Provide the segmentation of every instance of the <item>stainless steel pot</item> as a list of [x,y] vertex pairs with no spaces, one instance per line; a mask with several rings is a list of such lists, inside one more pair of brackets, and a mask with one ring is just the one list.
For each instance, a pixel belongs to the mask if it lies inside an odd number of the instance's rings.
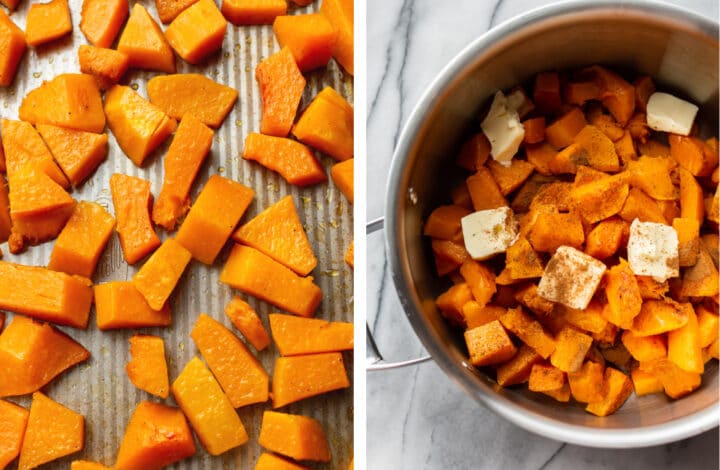
[[496,27],[472,43],[448,64],[425,93],[409,118],[394,154],[389,182],[385,224],[386,246],[396,288],[408,319],[434,361],[461,387],[476,400],[523,428],[549,438],[588,446],[624,448],[662,444],[695,435],[718,425],[718,362],[713,360],[706,371],[701,388],[681,400],[670,400],[660,394],[638,398],[633,395],[616,414],[602,418],[591,416],[580,407],[560,403],[524,390],[502,389],[492,379],[468,364],[462,336],[448,326],[435,307],[434,300],[444,286],[435,275],[427,241],[422,238],[422,222],[432,209],[445,199],[449,189],[442,178],[469,129],[477,127],[478,110],[497,89],[506,90],[541,71],[582,67],[591,64],[602,64],[650,74],[662,90],[674,90],[701,106],[702,114],[699,118],[708,133],[718,134],[718,23],[665,4],[634,1],[571,1],[535,10]]

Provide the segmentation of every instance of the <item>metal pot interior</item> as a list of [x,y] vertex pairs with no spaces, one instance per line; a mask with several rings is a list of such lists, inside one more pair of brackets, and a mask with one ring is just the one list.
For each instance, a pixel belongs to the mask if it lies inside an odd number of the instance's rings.
[[422,236],[422,223],[433,208],[449,201],[450,182],[454,177],[454,158],[464,138],[478,129],[478,113],[497,89],[506,90],[519,83],[524,83],[539,71],[573,69],[587,65],[600,64],[651,75],[661,91],[669,90],[696,102],[701,108],[702,133],[718,135],[718,24],[670,7],[623,2],[619,4],[579,2],[539,10],[500,26],[469,46],[438,77],[411,116],[395,153],[389,184],[386,227],[387,247],[396,286],[410,323],[436,362],[471,395],[510,420],[530,430],[556,439],[587,445],[610,447],[630,447],[657,444],[682,438],[718,425],[718,361],[711,361],[700,389],[680,400],[671,400],[660,394],[638,398],[633,395],[617,413],[605,418],[593,417],[577,405],[560,404],[551,399],[522,389],[502,389],[489,377],[467,364],[465,346],[461,333],[448,326],[435,307],[433,299],[449,285],[436,277],[428,241]]

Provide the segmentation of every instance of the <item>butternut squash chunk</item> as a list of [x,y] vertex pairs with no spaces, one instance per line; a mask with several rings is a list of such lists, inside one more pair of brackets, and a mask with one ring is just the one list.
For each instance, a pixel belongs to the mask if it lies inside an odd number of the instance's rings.
[[619,263],[606,271],[605,276],[605,293],[607,297],[608,306],[603,310],[603,314],[608,321],[624,329],[629,329],[632,327],[634,318],[640,313],[643,301],[641,295],[640,289],[635,276],[629,265],[625,260],[621,258]]
[[601,221],[587,234],[585,242],[585,253],[595,258],[600,260],[608,258],[615,254],[620,248],[629,233],[629,225],[623,220],[613,216]]
[[241,332],[244,338],[258,351],[264,350],[270,343],[270,338],[266,330],[256,312],[249,304],[238,297],[234,296],[224,309],[226,315],[237,329]]
[[470,259],[470,256],[463,244],[447,240],[433,239],[431,244],[437,272],[439,276],[445,275],[459,268],[466,260]]
[[70,218],[58,238],[53,248],[48,266],[49,269],[92,278],[99,259],[106,246],[115,226],[115,219],[101,206],[95,202],[81,201],[75,208]]
[[59,75],[28,93],[23,100],[19,109],[19,116],[21,120],[36,124],[49,124],[72,129],[96,133],[102,133],[105,127],[105,116],[99,90],[93,76],[85,74],[68,74]]
[[108,138],[106,133],[98,134],[75,130],[44,124],[37,124],[37,129],[51,152],[55,160],[75,188],[84,182],[106,158],[108,151]]
[[615,172],[619,171],[620,167],[619,159],[613,142],[595,126],[588,124],[575,136],[574,142],[587,152],[587,160],[590,166],[600,171]]
[[536,106],[538,111],[543,115],[554,114],[562,105],[561,99],[559,73],[555,72],[542,72],[535,76],[533,91],[533,101]]
[[45,323],[40,323],[19,315],[16,315],[0,336],[0,397],[21,395],[31,393],[45,386],[53,379],[72,366],[88,359],[90,354],[87,350],[68,336]]
[[679,165],[687,170],[694,176],[708,176],[718,164],[718,154],[717,149],[713,149],[704,142],[698,138],[689,136],[681,136],[673,134],[669,134],[668,139],[670,146],[670,155]]
[[667,332],[684,326],[688,320],[688,312],[676,302],[669,300],[646,300],[642,305],[640,313],[635,318],[631,330],[634,335],[642,337],[655,335]]
[[289,315],[277,314],[270,314],[269,318],[272,335],[279,352],[283,356],[290,356],[340,351],[353,349],[353,324],[342,322],[329,322],[319,319],[301,318]]
[[198,0],[178,15],[166,29],[165,36],[168,42],[178,55],[191,64],[197,64],[207,57],[221,48],[227,27],[227,22],[215,4],[214,0]]
[[619,126],[613,117],[607,114],[600,112],[592,114],[592,111],[589,115],[590,123],[596,127],[612,141],[615,142],[619,140],[624,135],[624,131],[623,127]]
[[333,181],[340,191],[348,200],[352,205],[354,200],[354,159],[353,158],[334,164],[331,169],[331,176]]
[[525,279],[541,277],[544,271],[541,260],[528,241],[525,237],[520,236],[506,251],[506,266],[512,279]]
[[68,4],[68,0],[52,0],[48,3],[35,3],[31,5],[28,11],[26,21],[26,40],[28,44],[34,47],[59,39],[72,31],[72,23]]
[[697,317],[691,303],[684,303],[680,304],[687,315],[688,321],[680,328],[670,331],[667,336],[668,342],[668,351],[667,358],[680,368],[688,372],[702,374],[704,371],[704,364],[702,352],[700,333]]
[[534,144],[542,142],[545,138],[546,120],[544,116],[528,119],[522,122],[524,130],[523,142],[527,144]]
[[163,185],[159,195],[153,206],[152,214],[153,222],[169,231],[174,230],[178,220],[186,214],[190,207],[189,194],[192,185],[201,166],[205,160],[212,144],[213,132],[192,114],[188,113],[182,119],[163,161],[164,167]]
[[620,125],[625,126],[635,111],[635,88],[621,77],[613,72],[601,66],[596,65],[584,69],[583,73],[591,75],[600,88],[601,92],[600,99],[604,107],[610,112]]
[[637,396],[643,396],[649,394],[663,392],[664,389],[661,381],[654,375],[641,369],[638,368],[631,370],[631,378],[633,382],[634,389]]
[[326,17],[320,14],[302,14],[304,15],[279,16],[274,19],[273,28],[276,38],[281,47],[287,46],[291,51],[300,70],[306,71],[326,66],[333,54],[333,50],[338,34]]
[[641,190],[637,188],[631,188],[629,191],[622,207],[618,214],[625,222],[630,223],[637,218],[642,222],[651,222],[667,224],[668,222],[660,208],[654,200],[648,196]]
[[205,264],[212,264],[254,197],[254,191],[246,186],[229,179],[216,175],[212,175],[199,195],[178,232],[176,239],[194,258]]
[[717,268],[714,264],[708,252],[704,249],[700,249],[696,263],[684,271],[682,275],[682,282],[679,294],[682,296],[706,296],[710,297],[718,294],[720,281]]
[[700,344],[703,348],[707,347],[718,338],[718,326],[720,322],[717,312],[713,312],[702,304],[696,307],[697,318],[700,335]]
[[492,209],[509,205],[502,193],[497,183],[493,177],[491,172],[486,168],[482,166],[477,172],[466,179],[466,183],[471,197],[474,210],[477,211]]
[[603,304],[595,300],[591,300],[586,308],[582,310],[563,306],[561,310],[563,319],[569,324],[588,332],[598,334],[602,332],[606,327],[608,322],[602,315],[604,308]]
[[556,159],[558,152],[548,143],[543,141],[543,142],[536,144],[531,144],[525,145],[525,149],[527,161],[532,165],[536,171],[542,175],[549,175],[555,172],[553,170],[555,164],[554,161]]
[[236,25],[272,24],[275,18],[281,15],[285,15],[287,11],[287,4],[286,0],[222,0],[222,14],[231,22]]
[[461,219],[471,213],[470,209],[455,205],[437,206],[426,220],[423,231],[424,235],[429,236],[435,239],[458,241],[462,241]]
[[3,119],[1,124],[2,132],[2,142],[8,179],[10,183],[16,173],[29,165],[43,172],[63,188],[68,188],[69,184],[66,177],[54,161],[53,157],[37,131],[28,122]]
[[603,400],[604,369],[604,365],[587,360],[578,371],[567,374],[567,379],[570,390],[573,397],[576,401],[584,403],[593,403]]
[[94,285],[94,291],[97,326],[101,330],[124,328],[140,328],[170,325],[172,320],[170,308],[168,302],[160,310],[153,310],[131,281],[113,281]]
[[0,400],[0,468],[4,468],[19,455],[24,436],[29,414],[28,410],[5,400]]
[[7,185],[3,179],[0,179],[0,243],[3,243],[7,241],[11,233],[12,225],[12,221],[10,215],[10,206]]
[[160,310],[167,301],[192,257],[190,252],[174,239],[166,239],[133,277],[132,282],[147,301],[149,306],[155,310]]
[[308,460],[326,462],[331,461],[331,453],[321,424],[314,419],[305,416],[288,414],[271,411],[264,411],[261,429],[258,440],[260,445],[267,449],[292,458],[296,460]]
[[672,225],[677,233],[679,242],[678,251],[679,266],[683,267],[692,266],[696,264],[702,242],[699,235],[700,225],[697,219],[693,218],[673,218]]
[[76,460],[71,463],[70,470],[112,470],[111,468],[96,462],[81,460]]
[[[14,79],[17,68],[26,50],[26,39],[23,32],[8,16],[3,10],[0,13],[0,86],[10,86]],[[13,0],[5,0],[6,3]]]
[[680,209],[682,218],[692,218],[696,220],[701,224],[704,222],[705,210],[703,200],[703,191],[696,179],[689,171],[681,167],[677,169],[679,175],[680,185]]
[[150,191],[150,182],[142,179],[117,173],[111,176],[110,183],[115,215],[117,222],[116,229],[118,233],[125,260],[129,264],[134,264],[151,252],[160,245],[160,240],[157,236],[151,224],[149,210],[152,198]]
[[32,397],[27,426],[19,459],[18,470],[29,470],[45,463],[50,462],[82,450],[84,446],[84,417],[49,398],[40,392],[34,392]]
[[251,133],[246,138],[242,157],[247,160],[256,161],[268,169],[278,172],[288,183],[303,187],[328,181],[324,170],[309,148],[300,143],[290,139],[261,134]]
[[255,72],[261,95],[263,107],[261,122],[261,133],[268,135],[279,137],[287,136],[291,128],[305,87],[306,81],[299,69],[289,48],[285,47],[279,51],[273,54],[258,64]]
[[553,253],[559,247],[564,245],[579,248],[582,244],[584,240],[584,230],[579,215],[575,212],[568,213],[542,213],[538,215],[534,225],[533,225],[527,238],[535,251]]
[[192,456],[196,451],[193,435],[181,410],[161,404],[147,401],[143,401],[138,404],[129,420],[123,439],[120,446],[114,468],[118,470],[134,470],[140,468],[151,470],[159,470],[173,463]]
[[688,394],[700,386],[701,382],[701,375],[697,373],[685,371],[667,358],[661,358],[645,363],[641,363],[640,368],[656,376],[662,384],[665,392],[669,397],[676,399]]
[[237,244],[233,248],[220,276],[220,281],[242,291],[255,296],[285,310],[298,315],[308,317],[312,316],[323,297],[319,287],[313,283],[312,277],[300,277],[291,270],[255,249]]
[[522,307],[518,307],[513,309],[510,309],[499,319],[503,326],[518,337],[526,344],[534,349],[543,359],[547,359],[554,351],[556,347],[554,339],[545,332],[541,324],[537,321],[531,318],[528,314],[523,311]]
[[128,86],[114,85],[105,95],[104,111],[107,116],[108,124],[123,152],[138,166],[142,166],[147,156],[163,142],[176,128],[175,120],[166,115],[161,109],[146,100]]
[[671,171],[676,167],[676,163],[671,158],[661,158],[642,156],[638,160],[629,162],[627,168],[630,175],[630,184],[640,189],[655,200],[675,200],[679,197],[677,189],[673,184],[671,177]]
[[296,210],[292,196],[288,195],[259,214],[251,220],[240,227],[233,235],[234,241],[253,247],[294,271],[299,275],[306,276],[316,267],[317,261]]
[[483,132],[479,132],[464,142],[462,146],[459,154],[456,160],[457,165],[471,172],[476,172],[480,167],[484,166],[490,155],[491,145],[489,141]]
[[[354,115],[352,106],[331,87],[325,87],[313,100],[308,107],[304,110],[299,119],[292,129],[292,134],[300,141],[329,155],[339,161],[351,159],[354,153],[353,127]],[[296,15],[288,18],[297,18]]]
[[113,43],[128,16],[129,10],[129,5],[128,0],[83,0],[81,14],[80,29],[90,43],[98,47],[105,48],[109,48]]
[[129,338],[131,359],[126,366],[126,371],[129,379],[136,387],[158,397],[165,399],[169,394],[169,386],[168,375],[164,344],[161,337],[146,335],[135,335]]
[[582,333],[571,327],[564,327],[558,333],[555,338],[555,349],[550,357],[551,364],[561,370],[568,373],[577,372],[581,368],[586,355],[593,341],[591,336]]
[[572,107],[571,109],[545,128],[545,140],[551,145],[557,149],[561,149],[566,147],[572,143],[575,137],[587,124],[585,116],[580,108],[576,107]]
[[171,48],[161,29],[142,4],[136,3],[132,9],[128,20],[118,42],[117,49],[129,56],[130,67],[158,71],[168,73],[175,73],[176,69],[175,62],[175,57]]
[[258,459],[254,468],[254,470],[308,470],[308,468],[295,464],[274,454],[266,453],[262,453]]
[[170,116],[179,120],[187,114],[191,114],[206,125],[215,128],[219,127],[236,102],[238,95],[237,90],[225,85],[218,83],[203,75],[202,74],[188,74],[159,75],[150,79],[147,84],[147,91],[150,101]]
[[521,186],[533,172],[534,167],[526,161],[522,160],[513,159],[508,167],[494,160],[490,161],[487,165],[503,196],[507,196]]
[[178,378],[172,383],[172,391],[176,401],[189,420],[200,441],[208,452],[212,455],[219,455],[231,449],[247,443],[248,436],[242,422],[228,399],[211,373],[198,357],[194,357],[185,367]]
[[474,300],[471,290],[467,283],[461,282],[452,286],[437,298],[435,302],[442,315],[446,317],[452,323],[463,328],[467,327],[467,323],[463,313],[463,307],[469,302]]
[[471,259],[467,259],[460,268],[460,274],[469,287],[475,300],[482,306],[488,304],[496,291],[495,273],[484,264]]
[[220,323],[201,312],[190,334],[196,345],[202,354],[233,407],[237,408],[256,403],[265,403],[268,399],[269,376],[260,363],[240,340],[233,333]]
[[119,82],[129,67],[129,56],[123,52],[107,48],[102,48],[89,45],[81,45],[78,50],[78,58],[81,72],[87,74],[94,76],[101,90],[106,90]]
[[64,189],[33,164],[29,164],[20,170],[13,172],[10,182],[10,191],[9,195],[10,207],[10,215],[13,220],[23,219],[34,216],[47,214],[58,210],[75,206],[75,201]]
[[502,363],[510,359],[516,354],[517,350],[502,325],[497,319],[485,324],[465,331],[464,335],[470,358],[470,362],[477,367]]
[[44,213],[22,218],[22,219],[17,218],[13,220],[12,232],[9,241],[9,248],[12,253],[19,253],[23,251],[27,242],[34,244],[55,238],[60,232],[71,215],[74,208],[74,203]]
[[67,274],[53,271],[42,267],[26,266],[3,261],[0,261],[0,279],[4,279],[0,286],[0,308],[32,317],[60,324],[84,329],[87,325],[92,298],[91,280],[78,276],[71,276]]
[[272,382],[272,392],[273,408],[278,408],[317,395],[349,387],[350,385],[343,362],[342,354],[337,352],[276,358]]
[[529,381],[530,374],[533,366],[543,360],[541,356],[535,352],[535,350],[523,343],[517,350],[517,352],[511,359],[504,363],[499,365],[496,374],[498,386],[507,387]]
[[540,363],[532,366],[528,382],[528,389],[537,392],[551,392],[561,390],[566,384],[566,375],[563,371],[549,364]]
[[337,38],[333,50],[333,55],[335,59],[350,75],[354,75],[354,2],[351,0],[330,0],[321,2],[320,13],[325,16],[337,32]]
[[633,384],[629,377],[615,368],[607,367],[604,374],[603,395],[602,400],[588,404],[585,410],[597,416],[607,416],[617,411],[627,399],[633,391]]
[[634,334],[631,330],[625,330],[621,337],[622,343],[631,355],[639,362],[646,362],[666,357],[667,353],[667,342],[664,335],[638,336]]
[[158,15],[162,23],[167,24],[172,22],[179,14],[198,1],[199,0],[155,0],[155,3]]
[[625,130],[621,138],[614,142],[616,152],[620,158],[621,162],[621,166],[626,167],[630,161],[636,160],[638,156],[637,152],[635,148],[635,144],[629,131]]

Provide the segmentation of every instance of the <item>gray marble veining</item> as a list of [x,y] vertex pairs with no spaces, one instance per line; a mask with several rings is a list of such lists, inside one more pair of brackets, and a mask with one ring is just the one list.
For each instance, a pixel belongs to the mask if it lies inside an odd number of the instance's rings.
[[[527,432],[509,423],[470,399],[432,362],[404,369],[367,374],[367,468],[372,470],[435,469],[578,469],[718,469],[718,429],[666,446],[627,450],[594,449],[560,443]],[[367,221],[383,216],[386,180],[394,146],[409,114],[425,89],[446,63],[468,43],[493,26],[532,8],[553,2],[524,0],[479,1],[475,0],[367,0],[368,119],[367,136],[368,181]],[[367,300],[369,325],[384,356],[393,360],[421,356],[425,352],[405,318],[388,271],[381,232],[368,238]],[[710,17],[718,19],[718,0],[677,0],[669,2]]]

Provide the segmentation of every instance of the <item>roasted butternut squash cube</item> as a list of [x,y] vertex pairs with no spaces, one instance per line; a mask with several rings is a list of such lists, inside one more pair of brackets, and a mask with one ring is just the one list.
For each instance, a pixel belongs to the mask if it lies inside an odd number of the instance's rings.
[[642,299],[640,290],[636,278],[628,263],[621,258],[619,263],[605,272],[605,293],[607,297],[608,307],[603,310],[606,319],[612,323],[625,329],[631,328],[634,318],[641,312]]
[[165,31],[165,37],[173,49],[186,61],[192,64],[197,64],[210,55],[221,48],[227,27],[227,22],[213,0],[198,0],[186,9],[179,13]]
[[333,55],[335,59],[350,75],[354,75],[354,2],[350,0],[329,0],[321,4],[320,13],[326,17],[337,32],[337,38],[333,50]]
[[261,122],[261,133],[272,136],[283,137],[287,136],[291,128],[305,87],[306,81],[298,67],[289,48],[285,47],[262,61],[256,68],[256,78],[260,88],[263,107]]
[[532,391],[539,392],[557,391],[566,385],[566,373],[549,364],[538,363],[532,366],[528,384],[528,389]]
[[84,0],[82,4],[80,28],[88,41],[95,46],[103,48],[107,48],[111,47],[113,43],[129,14],[129,5],[128,0]]
[[660,380],[654,375],[648,372],[638,368],[631,370],[631,378],[633,382],[634,389],[637,396],[642,396],[650,394],[663,392],[664,388]]
[[681,327],[667,333],[668,349],[667,359],[680,368],[688,372],[702,374],[704,370],[700,332],[697,317],[691,303],[682,303],[681,307],[687,316],[687,322]]
[[5,400],[0,400],[0,436],[3,436],[0,440],[0,468],[4,468],[19,455],[28,419],[29,413],[26,409]]
[[3,10],[0,14],[0,86],[10,86],[14,79],[17,67],[25,52],[26,48],[26,40],[23,32],[8,16]]
[[518,349],[516,354],[506,362],[498,366],[496,373],[496,377],[498,385],[505,387],[526,382],[529,380],[532,367],[542,361],[541,356],[535,352],[535,350],[523,343]]
[[158,15],[162,23],[167,24],[172,22],[179,14],[198,1],[199,0],[155,0],[155,3]]
[[666,357],[667,353],[667,341],[663,335],[641,336],[637,336],[630,330],[625,330],[621,337],[622,343],[631,355],[637,360],[641,362],[646,362],[661,358]]
[[[313,100],[303,112],[297,122],[292,129],[292,134],[300,141],[329,155],[339,161],[344,161],[352,158],[354,153],[353,125],[354,121],[354,114],[352,106],[336,91],[331,87],[325,87]],[[291,16],[290,18],[298,18],[298,16]]]
[[621,174],[600,179],[580,185],[576,184],[569,194],[575,207],[582,216],[588,222],[593,223],[601,221],[620,212],[622,210],[629,193],[629,187],[624,175]]
[[301,71],[306,71],[326,66],[333,54],[333,50],[338,34],[326,17],[320,14],[306,14],[302,15],[285,15],[276,17],[273,24],[273,30],[281,47],[289,47]]
[[[2,143],[8,182],[11,183],[17,173],[29,166],[36,170],[44,173],[64,189],[69,187],[68,180],[53,159],[53,157],[39,133],[28,122],[2,119]],[[27,183],[20,183],[16,189],[22,190]],[[25,175],[33,174],[29,172]]]
[[589,403],[585,410],[597,416],[607,416],[615,412],[627,399],[633,390],[633,384],[629,377],[620,371],[611,367],[607,367],[604,374],[603,397],[600,401]]
[[631,330],[635,336],[651,336],[667,332],[684,326],[688,320],[688,311],[682,308],[680,304],[671,300],[648,300],[642,303],[640,314],[634,320]]
[[319,319],[302,318],[290,315],[270,313],[269,318],[271,331],[277,348],[281,355],[286,356],[352,350],[354,345],[353,334],[353,324],[345,322],[330,322]]
[[26,40],[28,44],[35,47],[60,38],[68,34],[72,31],[72,23],[68,4],[68,0],[53,0],[48,3],[35,3],[31,5],[28,11],[26,19]]
[[273,408],[279,408],[288,404],[321,394],[349,387],[350,385],[344,365],[342,354],[338,352],[325,353],[286,357],[280,357],[276,359],[273,373],[272,390]]
[[495,277],[494,273],[484,264],[471,259],[467,259],[460,268],[460,274],[470,288],[474,298],[481,306],[485,306],[491,299],[496,292]]
[[587,124],[583,111],[577,107],[572,108],[550,124],[545,127],[545,138],[548,143],[557,149],[561,149],[566,147],[572,143],[575,137]]
[[565,246],[579,248],[585,240],[584,230],[579,215],[575,212],[568,213],[542,213],[538,214],[537,218],[528,235],[528,239],[535,251],[554,253],[561,246]]
[[467,325],[463,312],[463,307],[469,302],[474,300],[471,290],[467,283],[463,282],[453,285],[436,299],[436,306],[445,317],[456,325],[464,327]]
[[707,347],[714,341],[718,339],[718,328],[719,320],[717,311],[713,312],[710,309],[703,305],[698,305],[695,309],[697,315],[698,325],[700,332],[700,343],[703,348]]
[[640,364],[640,368],[656,376],[662,384],[665,392],[669,397],[676,399],[688,394],[700,386],[701,382],[701,374],[693,372],[689,372],[682,369],[673,362],[666,358],[661,358],[649,362]]
[[584,334],[571,327],[565,327],[555,336],[555,343],[556,347],[550,358],[552,365],[565,372],[577,372],[582,366],[585,356],[592,343],[592,337]]
[[307,467],[304,467],[289,461],[274,454],[268,453],[262,453],[258,459],[254,468],[254,470],[308,470]]
[[470,356],[470,362],[476,366],[482,366],[501,363],[506,361],[513,357],[517,351],[502,325],[497,319],[484,325],[464,331],[466,343]]
[[236,25],[272,24],[274,20],[277,16],[285,15],[287,11],[287,0],[222,0],[222,14],[231,22]]
[[264,411],[261,429],[258,440],[260,445],[267,449],[292,458],[296,460],[308,460],[324,462],[329,462],[331,458],[330,449],[321,424],[314,419],[308,417],[270,411]]
[[116,172],[110,179],[110,186],[115,214],[117,222],[116,227],[125,260],[128,264],[134,264],[157,248],[161,243],[151,223],[149,210],[152,199],[149,181]]
[[608,323],[602,314],[604,308],[602,303],[592,299],[585,309],[575,309],[563,306],[563,308],[558,310],[562,312],[562,318],[569,324],[588,332],[596,334],[602,332]]
[[586,403],[593,403],[603,399],[604,369],[604,365],[591,361],[586,361],[578,371],[566,374],[571,393],[574,399],[579,402]]
[[108,151],[108,137],[106,133],[98,134],[73,130],[39,123],[36,127],[51,152],[53,157],[73,186],[77,187],[85,181],[106,158]]
[[164,399],[169,396],[169,386],[167,365],[165,357],[165,349],[162,337],[147,335],[134,335],[129,339],[131,359],[126,366],[126,371],[129,379],[137,388]]
[[523,311],[522,307],[518,307],[513,309],[509,309],[500,319],[501,324],[509,331],[516,335],[526,344],[534,349],[543,359],[547,359],[554,351],[556,347],[555,341],[543,328],[539,322]]
[[119,82],[129,67],[129,56],[123,52],[107,48],[103,48],[89,45],[81,45],[78,50],[78,58],[81,71],[94,76],[101,90],[106,90]]
[[167,301],[192,257],[190,252],[174,239],[167,239],[153,254],[133,277],[132,282],[147,301],[149,306],[155,310],[160,310]]
[[97,325],[100,330],[124,328],[139,328],[163,326],[169,326],[172,321],[170,308],[167,302],[160,310],[153,310],[142,295],[131,281],[113,281],[94,285],[94,296]]
[[258,351],[265,349],[270,343],[270,338],[266,330],[256,312],[249,304],[238,297],[234,296],[224,309],[226,315],[237,329],[241,332],[244,338]]
[[175,73],[176,69],[173,51],[160,27],[142,4],[135,3],[117,44],[117,49],[129,56],[130,67],[158,71],[168,73]]
[[481,306],[476,300],[472,300],[465,303],[462,307],[461,313],[465,321],[466,327],[467,329],[471,329],[499,319],[507,310],[505,307],[494,305],[489,305]]
[[251,133],[246,138],[242,156],[247,160],[255,161],[269,169],[278,173],[289,183],[302,187],[316,184],[327,181],[327,177],[324,169],[310,149],[297,141],[287,138],[261,134]]
[[458,241],[462,240],[461,219],[472,212],[466,208],[455,205],[440,206],[433,210],[424,225],[423,234],[437,239]]
[[629,234],[629,227],[628,223],[621,219],[616,217],[610,217],[601,221],[587,234],[585,242],[585,253],[597,259],[603,260],[615,254],[619,249]]
[[350,159],[334,164],[331,169],[331,178],[340,191],[348,200],[352,204],[354,200],[354,159],[350,157]]

